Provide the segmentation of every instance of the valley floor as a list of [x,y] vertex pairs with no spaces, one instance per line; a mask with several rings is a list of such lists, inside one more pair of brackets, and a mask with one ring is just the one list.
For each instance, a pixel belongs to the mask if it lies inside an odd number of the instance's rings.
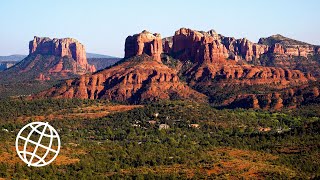
[[[238,109],[232,110],[218,110],[206,105],[195,103],[179,101],[169,101],[140,105],[124,105],[98,100],[56,100],[49,99],[32,101],[16,100],[0,100],[0,166],[0,179],[104,179],[196,179],[207,178],[230,179],[259,179],[320,178],[320,111],[318,105],[312,105],[295,110],[285,110],[278,112],[259,111]],[[16,154],[14,144],[16,135],[25,124],[32,121],[47,121],[58,130],[62,143],[62,148],[58,157],[51,165],[40,168],[30,168],[21,161]],[[162,128],[165,123],[167,128]]]

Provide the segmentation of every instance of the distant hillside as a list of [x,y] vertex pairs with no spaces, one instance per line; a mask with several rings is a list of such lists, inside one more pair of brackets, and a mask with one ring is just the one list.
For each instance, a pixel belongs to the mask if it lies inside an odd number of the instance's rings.
[[120,60],[122,58],[88,58],[88,63],[95,66],[96,68],[96,70],[100,70],[110,66],[114,64]]
[[0,64],[0,71],[6,70],[7,69],[11,67],[17,63],[17,61],[1,61]]
[[117,58],[117,57],[106,55],[100,54],[90,53],[86,53],[87,58]]
[[273,46],[276,43],[278,43],[284,46],[296,45],[303,46],[307,46],[311,45],[311,44],[296,40],[286,37],[283,36],[279,34],[278,34],[265,38],[260,38],[258,43],[260,44],[264,44],[269,46]]
[[17,55],[19,54],[15,55],[3,56],[0,56],[0,61],[20,61],[26,57],[28,55]]

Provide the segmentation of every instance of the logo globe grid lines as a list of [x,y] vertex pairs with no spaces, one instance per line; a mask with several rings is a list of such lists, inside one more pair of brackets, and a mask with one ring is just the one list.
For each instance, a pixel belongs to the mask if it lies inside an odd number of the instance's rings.
[[[19,132],[16,139],[16,150],[20,158],[29,166],[39,167],[44,166],[49,164],[56,158],[59,153],[60,149],[60,138],[56,130],[51,126],[47,123],[41,122],[32,122],[23,127]],[[42,141],[43,137],[50,138],[50,141],[49,146],[44,146],[46,145],[41,144],[41,139]],[[37,154],[38,149],[39,147],[44,149],[46,150],[45,154],[41,157]],[[40,136],[37,142],[30,139],[31,137],[34,133],[36,133],[40,135]],[[34,152],[28,152],[27,149],[29,143],[36,146],[35,147],[33,151]],[[32,129],[29,133],[27,137],[23,137],[21,134],[28,128]],[[47,162],[45,160],[48,155],[51,151],[52,152],[56,154]],[[23,151],[20,151],[19,146],[19,140],[24,140],[24,142]],[[53,142],[54,138],[57,141],[58,145],[57,149],[52,149]],[[34,162],[33,163],[34,158],[38,158],[38,161]],[[38,130],[38,129],[43,126],[42,132]],[[47,129],[49,130],[50,134],[45,133]],[[27,155],[28,155],[32,156],[31,157],[28,161]]]

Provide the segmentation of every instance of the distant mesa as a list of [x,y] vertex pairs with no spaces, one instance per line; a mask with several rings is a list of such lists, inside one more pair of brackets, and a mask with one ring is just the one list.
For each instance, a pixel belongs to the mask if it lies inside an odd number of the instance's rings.
[[35,36],[33,40],[29,42],[29,55],[21,61],[12,67],[4,71],[3,71],[0,81],[27,81],[38,80],[42,81],[55,80],[65,79],[78,76],[79,75],[96,71],[95,65],[89,65],[86,56],[85,47],[81,43],[76,40],[72,38],[52,39],[45,37],[39,37]]
[[22,55],[17,54],[13,55],[5,56],[0,56],[0,62],[5,61],[17,62],[20,61],[26,57],[28,55]]
[[[118,58],[118,57],[101,54],[91,53],[86,53],[87,59],[89,64],[95,66],[96,70],[100,70],[112,65],[121,59],[122,58]],[[7,56],[0,56],[0,71],[6,70],[25,58],[28,55],[11,55]]]
[[118,57],[108,55],[93,53],[86,53],[86,55],[88,59],[91,58],[120,58]]
[[88,63],[95,66],[97,71],[101,70],[113,65],[122,59],[120,58],[88,58]]
[[0,71],[6,70],[7,69],[11,67],[16,64],[16,61],[0,61]]
[[87,53],[87,57],[88,61],[89,64],[94,65],[97,71],[108,67],[114,64],[120,60],[123,59],[118,57],[108,55],[92,53]]
[[[76,40],[72,38],[68,38],[58,39],[54,38],[52,41],[50,38],[45,37],[43,38],[35,36],[33,40],[34,41],[30,41],[29,46],[29,54],[52,55],[58,57],[63,57],[72,58],[74,61],[75,59],[76,67],[72,70],[77,72],[84,71],[93,72],[95,71],[95,67],[91,65],[88,64],[85,49],[83,45],[79,42]],[[57,68],[62,70],[63,68],[60,63],[59,64]]]

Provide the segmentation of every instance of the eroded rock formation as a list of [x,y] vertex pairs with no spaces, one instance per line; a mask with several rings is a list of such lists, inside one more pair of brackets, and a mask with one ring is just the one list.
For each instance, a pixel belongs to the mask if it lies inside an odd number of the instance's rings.
[[319,47],[278,35],[271,36],[267,38],[261,38],[258,43],[254,43],[245,38],[240,39],[236,39],[232,37],[226,37],[216,33],[215,31],[211,30],[207,32],[193,30],[185,28],[181,28],[175,32],[175,35],[171,38],[164,38],[163,48],[166,50],[164,52],[174,57],[183,61],[190,60],[193,62],[224,62],[225,59],[245,62],[250,64],[279,67],[283,68],[300,70],[307,73],[310,68],[310,72],[315,76],[320,76],[320,66],[319,62],[320,56]]
[[145,53],[146,54],[153,57],[156,61],[161,62],[161,53],[163,52],[162,41],[160,34],[154,33],[156,34],[153,34],[145,30],[141,32],[141,33],[130,36],[127,37],[125,43],[125,58],[129,58],[135,56],[141,55]]
[[172,52],[174,57],[184,61],[186,60],[190,60],[194,62],[224,62],[229,55],[227,50],[225,46],[221,42],[218,35],[214,31],[210,31],[206,33],[204,32],[200,32],[184,28],[182,28],[176,31],[174,37],[173,35],[173,39]]

